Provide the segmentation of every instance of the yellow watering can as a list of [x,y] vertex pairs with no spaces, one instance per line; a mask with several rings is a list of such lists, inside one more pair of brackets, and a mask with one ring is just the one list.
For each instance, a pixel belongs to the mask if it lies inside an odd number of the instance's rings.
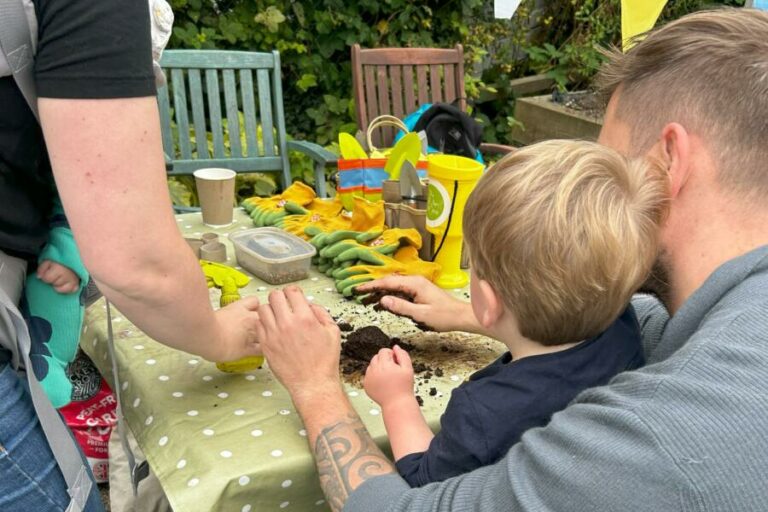
[[428,182],[426,221],[427,230],[435,235],[433,261],[440,264],[442,269],[435,283],[442,288],[462,288],[468,284],[470,278],[460,267],[463,236],[462,224],[465,205],[469,196],[483,172],[484,166],[475,160],[455,155],[435,154],[428,156]]

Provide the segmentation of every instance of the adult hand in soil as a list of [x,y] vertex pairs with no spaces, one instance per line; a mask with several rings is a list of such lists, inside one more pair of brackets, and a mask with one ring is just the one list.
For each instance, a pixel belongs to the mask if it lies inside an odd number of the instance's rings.
[[381,349],[378,354],[373,357],[365,373],[364,388],[369,397],[385,409],[391,404],[405,398],[413,399],[414,373],[410,357],[408,352],[396,345],[393,349]]
[[300,288],[292,286],[282,291],[273,291],[269,296],[269,304],[262,305],[259,309],[260,320],[257,332],[265,356],[273,373],[288,390],[295,402],[304,394],[314,392],[317,388],[328,384],[339,386],[340,331],[337,325],[323,308],[310,304]]
[[[394,275],[359,285],[356,290],[358,294],[381,293],[392,293],[392,296],[384,296],[380,302],[382,307],[394,314],[410,318],[419,323],[427,325],[432,329],[439,332],[458,331],[485,334],[474,314],[470,303],[462,301],[441,289],[422,276],[407,276]],[[412,299],[400,298],[404,296]]]

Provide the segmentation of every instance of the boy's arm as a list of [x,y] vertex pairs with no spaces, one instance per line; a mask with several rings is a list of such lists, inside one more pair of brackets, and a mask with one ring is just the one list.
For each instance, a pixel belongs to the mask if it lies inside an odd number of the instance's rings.
[[415,397],[412,395],[399,398],[382,406],[382,411],[385,427],[387,432],[395,461],[398,461],[407,455],[427,451],[434,435],[425,420]]
[[[432,436],[428,445],[421,451],[403,451],[401,456],[395,450],[394,438],[390,437],[398,471],[411,487],[419,487],[429,483],[441,481],[467,472],[489,463],[491,459],[488,452],[487,436],[479,416],[470,397],[464,388],[458,388],[453,392],[447,408],[441,419],[441,431],[436,435]],[[416,444],[412,441],[411,446]],[[387,420],[385,415],[385,426]]]

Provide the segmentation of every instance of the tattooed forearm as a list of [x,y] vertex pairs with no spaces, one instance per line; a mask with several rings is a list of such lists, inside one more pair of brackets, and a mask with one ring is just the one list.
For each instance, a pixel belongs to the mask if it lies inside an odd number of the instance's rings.
[[350,493],[369,478],[395,472],[394,466],[377,447],[357,415],[349,414],[346,419],[322,430],[316,440],[315,453],[321,485],[331,507],[336,512],[341,511]]

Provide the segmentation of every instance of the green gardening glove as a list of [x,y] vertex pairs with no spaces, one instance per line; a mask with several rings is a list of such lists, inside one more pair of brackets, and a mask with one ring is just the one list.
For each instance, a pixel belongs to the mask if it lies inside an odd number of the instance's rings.
[[394,274],[403,275],[421,275],[432,281],[436,280],[441,268],[439,264],[423,261],[418,256],[418,248],[411,246],[405,246],[397,251],[393,256],[377,255],[378,263],[372,264],[357,264],[334,273],[337,290],[347,297],[354,295],[355,288],[361,284]]
[[332,259],[338,264],[351,261],[361,261],[379,265],[377,255],[392,255],[401,247],[406,246],[421,247],[421,236],[415,229],[389,229],[380,233],[370,232],[362,234],[351,239],[341,240],[325,247],[320,252],[321,257]]

